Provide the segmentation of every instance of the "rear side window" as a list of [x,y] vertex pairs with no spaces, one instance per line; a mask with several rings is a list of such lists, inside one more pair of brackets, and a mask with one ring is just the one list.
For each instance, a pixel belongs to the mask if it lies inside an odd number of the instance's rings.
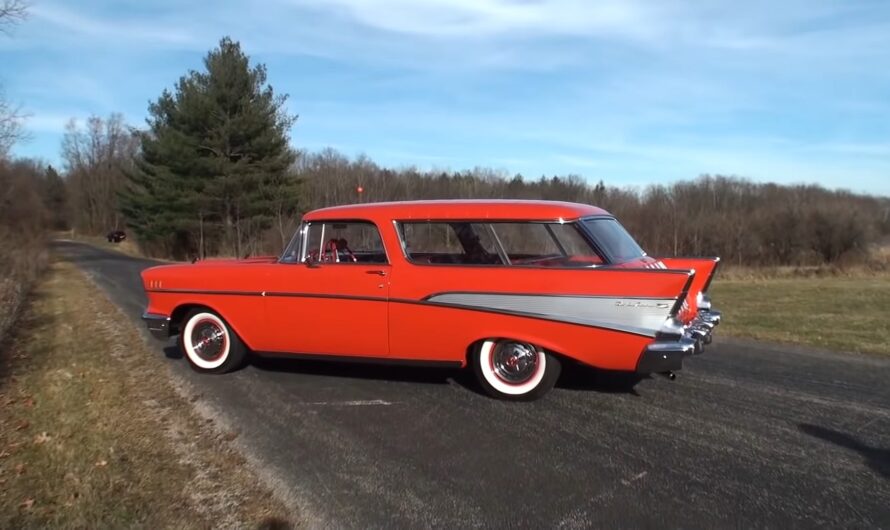
[[521,264],[549,258],[562,257],[562,253],[547,225],[540,223],[511,223],[502,222],[491,224],[511,264]]
[[438,221],[419,222],[400,222],[397,225],[407,258],[414,263],[423,264],[499,265],[566,268],[591,267],[601,265],[603,261],[582,233],[577,223],[507,222]]
[[608,256],[614,262],[625,262],[641,258],[646,254],[632,237],[617,220],[610,218],[598,218],[583,220],[584,225],[590,233],[597,244]]
[[489,228],[485,224],[466,222],[406,222],[398,224],[400,233],[408,259],[417,263],[429,264],[499,265],[503,263]]

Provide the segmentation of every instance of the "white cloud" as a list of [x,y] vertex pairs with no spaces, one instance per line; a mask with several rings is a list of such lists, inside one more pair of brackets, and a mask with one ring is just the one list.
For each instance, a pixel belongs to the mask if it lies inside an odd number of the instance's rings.
[[307,5],[319,9],[331,9],[341,12],[367,26],[381,30],[426,36],[473,37],[527,32],[536,33],[591,36],[599,34],[616,34],[633,37],[648,36],[655,27],[655,9],[630,0],[585,1],[581,0],[514,1],[506,0],[385,0],[381,1],[359,0],[294,0],[295,4]]
[[66,125],[75,113],[58,113],[38,112],[28,117],[25,123],[26,130],[30,132],[63,134],[65,130]]
[[191,34],[183,28],[179,28],[168,24],[158,24],[158,20],[144,19],[134,19],[122,17],[105,18],[87,15],[82,11],[75,11],[57,4],[41,3],[30,7],[30,15],[66,32],[98,40],[103,40],[109,46],[128,45],[134,41],[141,41],[165,44],[184,44],[192,42]]
[[11,39],[0,40],[0,56],[19,63],[3,73],[16,99],[39,109],[29,126],[38,131],[59,132],[67,119],[42,110],[73,109],[70,116],[121,110],[137,117],[145,113],[145,104],[189,67],[200,68],[200,57],[223,35],[232,35],[255,60],[270,63],[270,78],[276,89],[294,95],[289,105],[302,116],[293,134],[299,146],[339,145],[351,152],[365,151],[386,160],[508,165],[513,170],[535,173],[546,165],[594,174],[672,175],[722,171],[774,179],[780,173],[830,179],[847,168],[873,180],[889,166],[885,124],[890,117],[886,88],[890,81],[890,14],[885,4],[794,0],[708,0],[278,0],[274,2],[225,2],[160,0],[149,3],[88,0],[70,8],[47,0],[34,4],[31,20]]

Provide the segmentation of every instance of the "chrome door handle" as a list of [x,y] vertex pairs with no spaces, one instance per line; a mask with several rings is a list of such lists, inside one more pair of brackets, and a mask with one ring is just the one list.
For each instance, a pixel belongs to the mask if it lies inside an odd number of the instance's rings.
[[370,270],[366,271],[366,274],[371,274],[381,276],[386,276],[386,271],[382,270]]

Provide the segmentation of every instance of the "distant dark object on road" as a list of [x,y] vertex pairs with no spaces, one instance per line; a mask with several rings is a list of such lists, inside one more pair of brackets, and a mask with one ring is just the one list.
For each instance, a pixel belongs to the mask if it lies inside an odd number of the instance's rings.
[[126,239],[127,237],[125,232],[121,230],[110,231],[106,236],[108,242],[119,243]]

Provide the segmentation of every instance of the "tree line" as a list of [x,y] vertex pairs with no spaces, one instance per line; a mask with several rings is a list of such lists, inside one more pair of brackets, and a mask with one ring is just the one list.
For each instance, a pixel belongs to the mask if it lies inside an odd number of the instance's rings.
[[416,199],[497,198],[561,200],[599,205],[616,215],[651,255],[716,255],[740,265],[785,265],[831,263],[864,258],[871,248],[890,237],[890,199],[825,189],[817,185],[783,185],[759,183],[731,176],[702,176],[693,180],[636,189],[591,182],[578,175],[529,177],[480,168],[463,171],[424,171],[412,167],[387,169],[365,156],[350,158],[332,149],[313,152],[293,150],[288,134],[297,117],[286,112],[285,97],[268,86],[265,66],[252,64],[238,43],[225,37],[205,58],[202,69],[188,72],[150,104],[146,128],[132,128],[117,114],[69,123],[62,145],[63,175],[34,163],[20,163],[18,173],[32,175],[50,225],[100,235],[114,229],[127,229],[148,255],[179,258],[277,253],[287,244],[302,212],[325,206],[350,203]]
[[[738,177],[705,175],[693,180],[636,189],[604,185],[602,181],[592,184],[579,175],[553,176],[528,179],[520,175],[510,176],[484,168],[460,172],[424,172],[411,168],[395,170],[381,167],[364,156],[351,160],[330,149],[319,153],[302,153],[293,171],[303,183],[306,210],[333,204],[392,200],[470,198],[559,200],[597,205],[617,216],[651,256],[699,256],[718,255],[732,263],[742,265],[796,265],[830,263],[864,258],[874,246],[886,241],[890,235],[890,199],[827,189],[817,185],[781,185],[770,183],[757,183]],[[360,185],[364,193],[355,192]]]
[[[636,189],[589,182],[578,174],[531,178],[480,168],[457,172],[382,167],[363,155],[352,159],[330,148],[317,152],[300,151],[272,185],[277,192],[262,196],[260,184],[248,183],[255,194],[238,195],[237,210],[221,202],[220,212],[239,212],[232,221],[183,204],[174,196],[178,188],[171,188],[170,203],[152,206],[166,224],[154,239],[145,240],[137,233],[146,253],[183,258],[201,255],[202,239],[206,255],[236,255],[280,252],[295,230],[300,214],[319,207],[341,204],[403,200],[476,198],[560,200],[598,205],[615,214],[651,255],[719,255],[732,263],[742,265],[796,265],[828,263],[865,258],[870,249],[890,238],[890,199],[827,189],[817,185],[777,185],[728,176],[706,175],[693,180]],[[135,133],[127,142],[106,131],[118,128],[119,116],[106,119],[92,118],[85,130],[70,133],[85,134],[92,139],[78,143],[96,147],[97,154],[66,159],[70,223],[81,232],[97,234],[115,228],[133,227],[120,199],[133,181],[127,176],[140,161],[132,142],[142,133]],[[79,165],[70,162],[82,159],[92,161]]]

